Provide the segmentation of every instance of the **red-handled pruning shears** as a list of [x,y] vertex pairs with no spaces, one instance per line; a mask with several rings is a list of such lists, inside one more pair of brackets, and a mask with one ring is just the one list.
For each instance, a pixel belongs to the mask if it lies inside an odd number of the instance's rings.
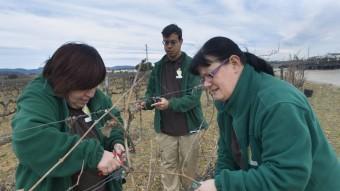
[[[119,163],[120,165],[124,166],[123,155],[123,153],[120,153],[120,154],[115,151],[112,151],[112,152],[114,159],[116,159]],[[98,175],[100,176],[104,176],[102,172],[99,172]]]
[[123,157],[123,153],[120,153],[120,154],[114,151],[111,153],[113,153],[113,157],[117,160],[119,160],[117,161],[121,164],[119,165],[124,165]]

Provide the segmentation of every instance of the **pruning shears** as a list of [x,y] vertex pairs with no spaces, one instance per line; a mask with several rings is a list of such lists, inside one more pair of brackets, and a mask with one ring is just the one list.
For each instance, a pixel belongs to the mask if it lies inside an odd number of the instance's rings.
[[[125,178],[127,174],[127,169],[126,171],[127,167],[124,164],[123,157],[123,153],[120,153],[120,154],[115,151],[112,152],[114,158],[117,160],[122,167],[121,167],[118,169],[114,171],[113,172],[113,176],[116,177],[118,178],[116,179],[121,179]],[[102,172],[99,172],[98,175],[100,176],[104,176]]]
[[151,97],[153,103],[156,103],[161,101],[161,97]]
[[112,152],[114,158],[121,164],[119,165],[124,165],[123,157],[123,153],[120,153],[120,154],[115,151]]

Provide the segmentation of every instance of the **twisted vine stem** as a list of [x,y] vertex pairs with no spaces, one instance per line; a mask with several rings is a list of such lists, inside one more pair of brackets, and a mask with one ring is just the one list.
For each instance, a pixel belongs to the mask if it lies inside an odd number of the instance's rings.
[[[137,85],[136,80],[132,86],[131,85],[130,91],[124,93],[115,103],[112,107],[107,110],[103,115],[98,118],[84,134],[80,138],[68,152],[62,157],[45,173],[29,190],[29,191],[33,191],[46,177],[68,157],[76,148],[84,139],[89,132],[94,128],[96,124],[112,111],[115,107],[121,100],[124,96],[125,97],[128,92],[131,92],[131,90],[135,87],[136,83]],[[127,146],[127,140],[125,138],[125,146]],[[129,147],[125,147],[127,148]],[[128,152],[127,153],[128,155]]]

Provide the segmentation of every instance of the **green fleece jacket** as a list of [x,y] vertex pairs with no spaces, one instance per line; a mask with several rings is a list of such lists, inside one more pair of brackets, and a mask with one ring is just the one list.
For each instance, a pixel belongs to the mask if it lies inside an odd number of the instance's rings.
[[[246,65],[232,95],[226,103],[215,103],[219,111],[218,122],[220,130],[220,136],[218,146],[218,157],[216,166],[215,183],[218,191],[340,191],[340,165],[335,153],[321,129],[317,118],[305,96],[298,90],[289,84],[266,74],[256,72],[252,66]],[[231,152],[231,131],[233,127],[241,150],[241,160],[246,167],[240,170],[234,161]]]
[[[200,99],[201,98],[202,90],[196,88],[200,83],[200,78],[194,75],[189,72],[189,68],[192,58],[188,56],[182,51],[182,57],[181,69],[183,78],[181,80],[181,97],[171,98],[169,101],[169,109],[178,112],[184,112],[187,120],[187,125],[189,129],[189,132],[207,128],[207,124],[203,116]],[[146,102],[146,110],[155,109],[151,105],[153,102],[151,98],[154,97],[162,97],[161,92],[161,76],[163,67],[166,59],[166,54],[160,61],[156,62],[149,79],[147,89],[145,94]],[[155,110],[154,121],[154,127],[156,132],[159,133],[161,132],[161,115],[159,110]]]
[[[43,77],[39,76],[30,83],[24,90],[22,94],[17,101],[17,111],[12,121],[12,137],[13,149],[19,161],[16,173],[16,189],[22,189],[27,190],[33,186],[59,159],[63,157],[80,138],[78,135],[72,135],[68,133],[69,128],[64,120],[69,116],[69,112],[67,104],[65,100],[55,95],[51,87]],[[104,150],[112,151],[114,143],[123,143],[123,128],[113,128],[108,139],[99,130],[104,124],[108,120],[112,117],[107,116],[95,127],[101,141],[93,139],[84,139],[69,156],[43,180],[35,190],[52,191],[57,191],[66,190],[72,185],[71,176],[80,170],[83,162],[85,168],[95,169],[101,158]],[[110,108],[112,104],[110,99],[104,95],[101,91],[97,90],[94,97],[90,101],[88,105],[91,112],[100,111],[92,115],[92,119],[96,121],[104,112],[104,110]],[[121,190],[121,183],[114,181],[107,184],[107,188],[112,191]],[[119,113],[116,109],[111,112],[123,123]]]

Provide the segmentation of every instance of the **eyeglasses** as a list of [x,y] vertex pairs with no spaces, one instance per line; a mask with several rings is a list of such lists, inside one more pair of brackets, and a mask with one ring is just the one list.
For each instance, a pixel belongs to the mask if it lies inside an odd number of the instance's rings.
[[162,41],[163,45],[168,46],[169,45],[173,46],[177,44],[179,42],[175,40],[164,40]]
[[219,66],[214,69],[210,72],[203,76],[202,76],[201,80],[201,84],[204,84],[204,82],[209,81],[211,81],[218,72],[222,66],[228,63],[229,62],[229,58],[228,58],[224,60],[223,60]]

